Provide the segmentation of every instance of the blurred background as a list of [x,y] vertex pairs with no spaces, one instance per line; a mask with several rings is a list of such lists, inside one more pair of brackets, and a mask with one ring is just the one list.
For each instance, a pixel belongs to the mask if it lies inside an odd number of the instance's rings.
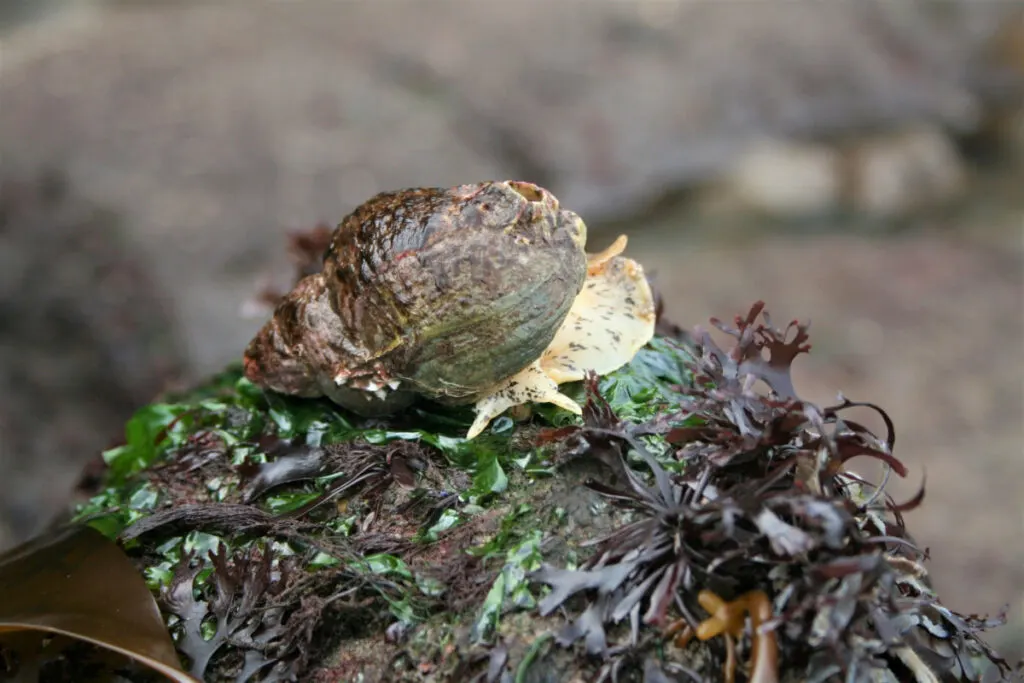
[[1024,3],[1004,1],[865,3],[622,0],[598,2],[363,2],[219,0],[0,0],[0,548],[24,539],[63,507],[85,461],[116,440],[134,407],[235,360],[263,318],[250,306],[261,288],[289,284],[286,233],[339,219],[378,190],[512,178],[544,184],[588,222],[595,251],[622,232],[665,296],[670,317],[685,327],[744,312],[762,298],[778,322],[810,318],[814,351],[797,363],[797,384],[805,398],[830,404],[838,393],[886,406],[898,425],[896,452],[913,470],[895,491],[909,498],[927,475],[926,504],[907,516],[911,530],[932,552],[931,566],[939,591],[955,610],[995,612],[1009,602],[1012,622],[992,638],[1009,655],[1024,653]]

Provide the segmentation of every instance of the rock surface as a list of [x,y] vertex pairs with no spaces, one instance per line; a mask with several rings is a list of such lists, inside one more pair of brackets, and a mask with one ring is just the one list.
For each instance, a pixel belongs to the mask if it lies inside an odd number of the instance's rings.
[[25,181],[0,181],[0,392],[0,547],[41,530],[54,510],[62,507],[87,455],[112,444],[123,431],[123,424],[139,404],[149,401],[180,366],[172,318],[139,259],[136,249],[119,229],[116,216],[79,197],[57,176]]

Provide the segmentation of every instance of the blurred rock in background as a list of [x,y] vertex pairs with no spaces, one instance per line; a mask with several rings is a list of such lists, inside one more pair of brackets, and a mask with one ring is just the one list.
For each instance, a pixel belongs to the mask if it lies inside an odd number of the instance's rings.
[[[989,107],[1017,93],[1010,74],[983,58],[1008,5],[997,3],[883,5],[844,3],[605,3],[581,13],[575,2],[544,3],[534,11],[509,3],[341,3],[307,0],[301,3],[193,2],[124,2],[61,14],[7,36],[0,93],[5,168],[33,168],[42,162],[67,169],[84,193],[121,210],[153,262],[153,275],[161,285],[176,291],[190,356],[197,370],[210,371],[238,352],[256,324],[236,318],[237,302],[251,289],[254,271],[284,267],[281,230],[335,221],[378,190],[407,186],[456,184],[468,178],[527,177],[547,186],[592,223],[635,216],[664,195],[706,185],[735,185],[742,202],[780,214],[861,206],[886,215],[955,198],[962,190],[963,167],[947,136],[975,131]],[[822,156],[800,172],[809,144]],[[767,163],[761,152],[767,140],[773,143]]]
[[[1021,537],[1024,427],[1024,234],[1024,107],[1024,6],[1019,2],[800,3],[633,2],[577,3],[349,2],[139,1],[50,3],[22,23],[1,21],[0,154],[4,181],[29,182],[44,167],[65,170],[75,193],[118,213],[136,271],[168,299],[168,309],[139,302],[145,288],[118,289],[119,305],[100,310],[87,306],[99,284],[32,291],[29,280],[5,281],[4,301],[61,301],[82,315],[66,333],[56,314],[25,330],[4,318],[4,338],[74,366],[66,353],[31,341],[36,334],[86,344],[113,308],[135,315],[151,310],[157,329],[177,320],[186,376],[197,377],[235,359],[261,321],[239,313],[261,285],[288,282],[285,231],[336,222],[349,210],[381,189],[516,177],[544,184],[589,222],[595,247],[605,246],[616,229],[631,233],[631,252],[657,273],[673,316],[687,326],[740,311],[763,297],[779,319],[811,316],[817,341],[804,378],[816,400],[828,401],[835,390],[888,406],[900,427],[899,453],[928,476],[928,506],[911,521],[923,543],[936,547],[934,567],[940,587],[956,608],[994,610],[1015,593],[1015,628],[1006,642],[1024,642],[1024,551],[1000,540]],[[59,459],[44,438],[10,440],[0,464],[0,499],[14,537],[55,508],[72,475],[52,480],[44,497],[21,494],[14,473],[31,459],[34,476],[88,456],[131,402],[143,402],[173,351],[153,351],[146,335],[119,337],[141,360],[118,374],[124,390],[104,389],[85,404],[75,392],[50,390],[52,425],[92,439],[65,446]],[[35,199],[39,237],[26,261],[36,270],[92,268],[112,249],[59,250],[72,226]],[[29,374],[6,393],[51,386]],[[28,405],[4,420],[31,425]],[[24,351],[0,358],[9,376]],[[111,422],[87,416],[102,405]]]
[[115,442],[123,432],[123,423],[139,405],[149,401],[181,367],[165,297],[149,279],[147,265],[121,231],[117,216],[81,198],[59,176],[49,174],[20,180],[0,179],[0,340],[0,547],[38,531],[65,502],[85,459]]

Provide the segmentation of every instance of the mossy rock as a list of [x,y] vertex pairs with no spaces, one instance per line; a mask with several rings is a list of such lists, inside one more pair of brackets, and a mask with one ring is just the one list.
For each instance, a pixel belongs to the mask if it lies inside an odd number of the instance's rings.
[[[788,377],[789,362],[806,348],[803,327],[794,338],[756,322],[757,305],[733,332],[735,348],[725,352],[707,336],[658,336],[622,370],[565,389],[585,407],[583,419],[551,407],[535,406],[532,416],[502,417],[474,441],[463,438],[473,412],[422,403],[385,421],[356,418],[326,401],[294,399],[261,391],[232,368],[191,391],[145,407],[127,424],[125,444],[105,453],[106,471],[74,517],[116,540],[147,580],[187,669],[207,681],[645,681],[722,680],[727,654],[735,651],[737,680],[896,681],[967,680],[983,668],[1007,677],[1010,671],[978,635],[990,622],[947,611],[929,588],[922,557],[903,528],[899,505],[848,473],[843,463],[857,454],[876,458],[902,473],[885,440],[840,417],[843,407],[820,408],[798,400]],[[753,392],[749,377],[764,380],[772,391]]]

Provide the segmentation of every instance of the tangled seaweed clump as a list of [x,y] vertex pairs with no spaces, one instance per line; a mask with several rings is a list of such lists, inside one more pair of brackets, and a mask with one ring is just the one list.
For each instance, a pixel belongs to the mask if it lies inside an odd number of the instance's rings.
[[[783,673],[810,681],[841,680],[904,681],[977,680],[990,662],[1005,676],[1010,670],[978,635],[1001,621],[958,615],[942,605],[926,580],[925,553],[913,544],[900,514],[921,504],[924,490],[907,503],[896,504],[885,491],[846,468],[846,462],[859,456],[877,459],[901,477],[907,470],[891,453],[895,440],[892,422],[880,407],[844,400],[823,409],[797,398],[789,372],[793,359],[809,350],[806,326],[795,323],[780,333],[765,313],[765,324],[755,324],[764,304],[758,303],[732,328],[712,321],[737,342],[727,353],[706,332],[698,331],[693,385],[679,411],[639,424],[620,421],[592,383],[585,426],[561,429],[550,436],[576,441],[579,451],[607,459],[638,458],[650,472],[653,484],[640,477],[622,460],[623,487],[589,483],[597,492],[637,512],[637,519],[596,542],[596,552],[577,571],[545,566],[537,578],[553,588],[539,606],[547,614],[578,593],[589,594],[586,606],[558,637],[565,646],[582,639],[591,654],[609,654],[605,627],[629,619],[629,648],[658,636],[641,636],[640,624],[662,627],[662,634],[679,633],[674,644],[684,648],[694,636],[703,641],[722,635],[726,643],[724,681],[736,681],[736,638],[745,639],[750,658],[748,680],[760,683],[781,680]],[[890,431],[884,440],[840,415],[845,409],[866,405],[878,411]],[[684,466],[672,476],[646,442],[653,434],[663,438],[673,459]],[[708,674],[665,663],[698,681]],[[753,391],[759,379],[771,389],[767,394]]]
[[[687,336],[668,326],[623,369],[564,389],[584,406],[582,419],[554,406],[538,406],[530,422],[501,418],[474,440],[463,438],[473,411],[424,403],[387,420],[350,417],[326,401],[301,400],[261,391],[232,369],[191,393],[142,409],[128,425],[125,444],[104,454],[106,470],[75,518],[115,540],[146,581],[184,665],[194,678],[210,681],[708,681],[914,681],[976,681],[984,673],[1008,681],[1014,671],[985,644],[981,633],[1001,620],[959,615],[943,606],[928,583],[926,558],[905,529],[903,513],[922,504],[923,492],[902,504],[846,466],[853,458],[873,459],[900,477],[908,471],[893,454],[894,426],[881,408],[845,400],[824,408],[798,398],[789,373],[794,359],[809,349],[803,324],[776,331],[759,302],[732,327],[713,321],[733,342],[724,349],[703,329]],[[844,415],[857,406],[874,408],[888,427],[884,439]],[[81,653],[66,649],[62,671]],[[13,651],[0,630],[0,654]]]

